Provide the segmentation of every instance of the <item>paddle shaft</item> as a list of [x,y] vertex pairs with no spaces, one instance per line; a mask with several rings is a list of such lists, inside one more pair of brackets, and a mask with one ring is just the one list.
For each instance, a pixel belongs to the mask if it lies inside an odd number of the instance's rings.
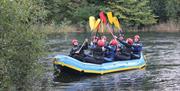
[[85,40],[78,51],[74,52],[76,53],[79,53],[86,42],[86,40]]
[[113,34],[112,30],[108,24],[106,25],[109,31],[113,37],[113,39],[115,35]]

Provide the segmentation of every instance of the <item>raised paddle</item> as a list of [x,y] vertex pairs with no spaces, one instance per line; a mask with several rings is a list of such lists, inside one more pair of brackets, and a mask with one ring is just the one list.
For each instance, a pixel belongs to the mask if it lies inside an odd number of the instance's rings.
[[79,53],[85,44],[88,40],[89,39],[85,39],[79,50],[74,53]]
[[120,24],[118,20],[117,17],[113,17],[113,22],[116,28],[120,29],[120,27],[121,29]]
[[112,31],[112,30],[109,25],[109,23],[105,26],[107,26],[107,28],[113,37],[115,36]]
[[112,12],[107,12],[107,16],[110,24],[113,24],[113,17]]
[[[98,19],[96,20],[94,16],[90,16],[89,19],[89,24],[91,31],[96,30],[100,22],[100,19]],[[79,53],[83,47],[84,45],[88,40],[86,38],[85,40],[78,51],[74,52],[77,53]]]
[[96,20],[94,16],[90,16],[89,19],[89,24],[91,31],[91,37],[94,30],[95,32],[96,30],[96,36],[98,31],[99,31],[100,25],[101,20],[99,18]]
[[101,20],[98,18],[95,23],[94,28],[95,31],[96,29],[96,37],[98,32],[99,31],[100,25]]
[[100,18],[102,22],[101,23],[101,32],[104,33],[104,26],[107,24],[107,20],[105,15],[103,11],[102,10],[99,14]]
[[96,20],[95,22],[95,17],[94,16],[90,16],[89,19],[89,24],[91,31],[95,28],[94,27]]

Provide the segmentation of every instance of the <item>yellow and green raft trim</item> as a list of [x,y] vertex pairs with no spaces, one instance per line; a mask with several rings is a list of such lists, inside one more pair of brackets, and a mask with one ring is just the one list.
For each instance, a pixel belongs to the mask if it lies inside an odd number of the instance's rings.
[[82,62],[71,57],[64,55],[58,55],[54,57],[54,59],[53,64],[56,65],[60,65],[62,67],[67,67],[76,71],[85,73],[102,74],[110,73],[119,71],[123,71],[135,69],[140,69],[146,66],[146,62],[144,58],[143,53],[141,53],[141,58],[139,59],[130,60],[120,61],[115,61],[101,64],[97,64],[89,63]]

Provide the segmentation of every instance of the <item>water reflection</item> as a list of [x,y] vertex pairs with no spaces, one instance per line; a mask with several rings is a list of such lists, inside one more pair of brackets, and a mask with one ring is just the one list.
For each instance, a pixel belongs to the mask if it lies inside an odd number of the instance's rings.
[[[102,91],[107,91],[116,90],[114,91],[121,90],[130,90],[143,89],[145,88],[140,88],[138,87],[143,87],[144,83],[146,83],[146,79],[145,78],[148,73],[147,74],[145,69],[143,70],[136,70],[125,72],[115,73],[103,75],[95,75],[83,76],[75,77],[71,75],[72,76],[65,76],[69,79],[63,78],[65,79],[61,78],[62,79],[67,81],[71,81],[69,82],[64,82],[59,80],[60,84],[58,88],[56,88],[52,89],[56,91],[64,89],[64,87],[61,88],[62,84],[69,87],[66,88],[67,91],[87,91],[85,90],[92,91],[97,91],[95,90]],[[74,81],[70,80],[70,79],[74,79]]]

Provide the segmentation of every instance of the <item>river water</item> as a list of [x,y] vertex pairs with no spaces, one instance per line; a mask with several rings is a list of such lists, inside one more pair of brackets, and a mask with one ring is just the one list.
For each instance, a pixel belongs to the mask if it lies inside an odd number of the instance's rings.
[[[151,33],[147,32],[145,33],[139,33],[141,37],[141,40],[143,44],[143,51],[147,59],[147,67],[144,69],[138,70],[134,70],[122,72],[118,72],[109,74],[102,75],[82,76],[72,76],[74,75],[63,76],[54,80],[53,75],[53,71],[49,70],[48,73],[50,76],[52,82],[50,82],[48,90],[51,91],[134,91],[132,90],[138,91],[136,90],[145,91],[180,91],[180,33]],[[63,54],[67,55],[69,53],[71,46],[71,42],[70,42],[72,38],[76,38],[82,42],[85,38],[90,36],[92,34],[83,33],[85,34],[76,33],[70,34],[57,34],[49,35],[47,43],[47,45],[49,45],[48,49],[51,53],[48,57],[52,57],[57,54]],[[50,60],[46,62],[48,64],[47,69],[53,69],[52,63]],[[137,33],[133,33],[126,35],[131,37]]]

